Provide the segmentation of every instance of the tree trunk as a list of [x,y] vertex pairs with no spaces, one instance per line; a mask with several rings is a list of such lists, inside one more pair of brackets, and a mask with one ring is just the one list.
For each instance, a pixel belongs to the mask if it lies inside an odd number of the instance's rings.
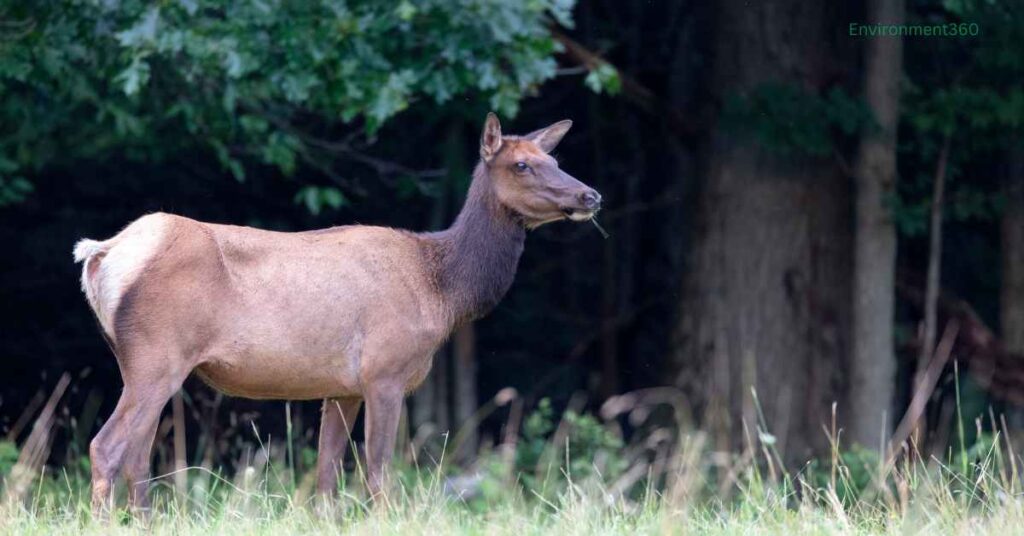
[[[1001,219],[1001,250],[1000,329],[1005,350],[1010,354],[1024,355],[1024,153],[1010,149],[1008,153],[1008,165],[1003,184],[1003,192],[1006,200]],[[1007,408],[1007,417],[1011,427],[1019,430],[1024,429],[1024,410],[1018,402],[1017,407]],[[1010,147],[1020,147],[1024,139],[1018,135]],[[1013,441],[1020,441],[1021,433],[1011,435]]]
[[1024,154],[1016,152],[1011,154],[1008,172],[1004,185],[1006,201],[1001,223],[1002,245],[1001,329],[1006,351],[1024,354]]
[[[847,410],[851,441],[870,448],[881,448],[893,424],[892,406],[896,368],[893,333],[895,273],[897,242],[895,225],[887,201],[894,195],[897,177],[896,156],[896,141],[899,112],[899,87],[902,69],[902,38],[865,39],[865,64],[864,97],[880,129],[863,134],[854,171],[856,188],[852,325],[849,406]],[[872,0],[868,6],[868,22],[884,24],[901,24],[904,18],[904,0]]]
[[[455,384],[454,388],[455,432],[459,432],[459,428],[470,422],[478,407],[476,379],[476,345],[474,323],[468,323],[460,328],[454,335],[453,339],[454,369],[453,379]],[[478,430],[474,424],[472,429],[464,430],[463,443],[459,448],[462,452],[471,457],[476,455],[478,439]]]
[[[798,151],[784,156],[760,147],[757,141],[717,125],[709,138],[697,200],[696,230],[685,275],[674,359],[679,371],[678,380],[720,448],[742,447],[745,426],[752,434],[762,421],[786,460],[796,461],[824,451],[828,442],[821,429],[831,418],[831,404],[839,398],[838,371],[845,360],[851,259],[849,183],[831,159],[807,157]],[[720,103],[769,83],[793,84],[810,93],[820,92],[830,75],[829,66],[839,61],[830,48],[828,33],[838,23],[825,4],[791,0],[779,3],[750,3],[732,0],[720,4],[717,15],[712,90]]]

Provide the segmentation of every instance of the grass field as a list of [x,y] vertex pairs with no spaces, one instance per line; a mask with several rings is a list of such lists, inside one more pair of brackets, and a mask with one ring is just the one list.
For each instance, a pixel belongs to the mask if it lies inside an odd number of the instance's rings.
[[108,521],[94,520],[89,510],[88,461],[80,456],[61,467],[40,465],[41,456],[26,452],[31,440],[20,446],[0,441],[0,471],[4,479],[3,502],[0,506],[0,532],[7,534],[327,534],[560,534],[1024,534],[1024,500],[1018,475],[1021,465],[1012,443],[1003,433],[979,434],[977,443],[930,456],[908,455],[906,449],[891,463],[869,451],[834,448],[831,456],[785,470],[769,433],[753,433],[743,452],[715,452],[702,432],[671,434],[659,429],[624,444],[615,426],[594,417],[569,412],[556,419],[544,403],[524,419],[517,437],[454,464],[443,457],[458,445],[441,445],[437,451],[401,447],[387,504],[373,504],[365,498],[358,464],[341,484],[340,496],[329,504],[313,496],[312,453],[285,442],[263,444],[254,429],[255,448],[230,469],[195,467],[152,479],[154,507],[148,520],[119,509]]
[[0,511],[0,530],[7,534],[100,534],[123,533],[188,534],[511,534],[727,534],[1019,534],[1024,533],[1024,499],[994,473],[981,471],[973,481],[964,479],[954,471],[940,468],[925,475],[923,469],[901,498],[842,501],[833,489],[806,490],[801,494],[758,480],[751,472],[737,487],[735,496],[728,499],[687,497],[679,492],[649,493],[636,500],[611,496],[598,486],[570,485],[552,499],[542,499],[509,489],[505,496],[482,505],[461,500],[444,491],[440,480],[400,489],[390,506],[373,508],[354,496],[341,496],[333,506],[321,508],[315,499],[303,500],[264,489],[250,492],[230,488],[213,493],[205,499],[175,500],[159,492],[154,515],[147,524],[122,513],[110,524],[93,521],[89,513],[85,482],[61,484],[56,478],[37,486],[24,501],[9,501]]

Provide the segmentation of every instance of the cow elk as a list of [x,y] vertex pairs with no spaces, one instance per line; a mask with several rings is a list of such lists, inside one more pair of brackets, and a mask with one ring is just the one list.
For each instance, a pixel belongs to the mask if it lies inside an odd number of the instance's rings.
[[374,499],[383,493],[404,399],[428,374],[434,352],[458,326],[487,314],[500,300],[512,283],[528,229],[558,220],[588,221],[600,207],[601,195],[561,170],[550,153],[572,125],[568,119],[523,136],[503,136],[497,116],[488,114],[480,142],[480,156],[464,206],[451,228],[439,232],[419,233],[384,227],[355,225],[292,233],[201,222],[167,213],[146,214],[106,241],[83,239],[74,247],[74,259],[83,263],[81,287],[118,362],[124,385],[116,409],[90,444],[93,509],[103,513],[112,507],[115,478],[122,474],[129,484],[129,503],[133,508],[148,509],[147,486],[152,445],[162,408],[192,372],[225,394],[256,399],[323,399],[317,469],[319,493],[334,493],[353,421],[365,400],[366,484]]
[[589,220],[600,207],[601,195],[558,168],[550,154],[572,123],[566,120],[522,136],[503,135],[497,116],[488,113],[480,141],[480,157],[462,210],[449,230],[420,234],[377,226],[351,225],[302,233],[277,233],[238,226],[210,223],[164,213],[142,215],[109,241],[81,240],[75,247],[75,261],[83,261],[82,289],[118,361],[124,386],[117,408],[90,444],[93,510],[105,511],[113,506],[115,480],[122,474],[129,484],[129,505],[147,508],[146,491],[152,447],[161,410],[191,372],[227,395],[255,399],[324,400],[317,465],[317,491],[329,495],[335,491],[351,427],[362,404],[366,401],[367,485],[373,498],[382,494],[388,462],[392,458],[403,398],[424,381],[436,349],[458,326],[489,313],[510,287],[528,230],[558,219]]

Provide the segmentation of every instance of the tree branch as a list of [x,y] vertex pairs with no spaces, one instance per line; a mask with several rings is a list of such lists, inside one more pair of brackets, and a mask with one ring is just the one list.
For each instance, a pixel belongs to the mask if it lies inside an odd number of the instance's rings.
[[[277,127],[300,139],[306,145],[334,156],[340,156],[367,166],[374,170],[379,176],[392,176],[397,175],[418,178],[436,178],[444,176],[448,171],[444,168],[418,170],[387,160],[370,155],[354,147],[352,143],[358,133],[353,133],[340,141],[325,140],[295,126],[287,119],[267,110],[258,110],[262,116]],[[337,176],[328,170],[325,164],[315,165],[315,159],[306,155],[302,155],[304,161],[328,175],[333,180],[337,181]]]
[[604,65],[612,66],[618,74],[621,83],[622,97],[650,116],[659,119],[665,119],[673,132],[681,138],[688,140],[694,139],[701,129],[701,125],[689,118],[686,113],[667,103],[647,87],[580,43],[554,28],[550,28],[552,37],[564,47],[564,55],[572,61],[581,65],[592,71]]

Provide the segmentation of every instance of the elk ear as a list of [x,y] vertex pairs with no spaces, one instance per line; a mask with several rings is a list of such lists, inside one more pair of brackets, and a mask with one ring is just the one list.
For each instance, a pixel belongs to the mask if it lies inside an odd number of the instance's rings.
[[496,115],[491,111],[486,118],[480,141],[480,156],[485,162],[489,162],[499,151],[502,145],[502,136],[500,123]]
[[527,134],[524,138],[536,144],[543,152],[550,153],[555,148],[573,124],[571,120],[562,120],[547,127]]

